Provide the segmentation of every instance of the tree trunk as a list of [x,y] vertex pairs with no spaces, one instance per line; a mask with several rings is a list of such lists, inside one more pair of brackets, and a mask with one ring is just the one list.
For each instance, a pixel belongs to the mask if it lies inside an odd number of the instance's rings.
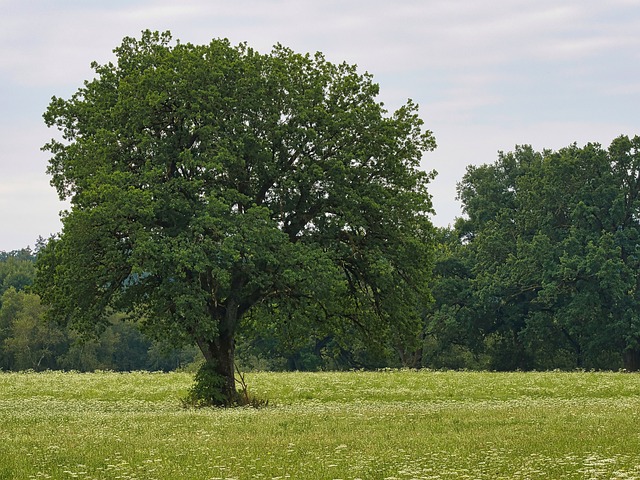
[[[197,344],[203,354],[206,362],[201,375],[197,376],[195,389],[203,396],[199,400],[218,405],[232,405],[237,399],[237,392],[235,382],[235,332],[238,321],[238,309],[232,305],[226,309],[225,317],[218,321],[218,335],[212,339],[201,338],[197,340]],[[205,370],[212,373],[206,375]]]
[[235,345],[234,338],[230,335],[225,333],[219,335],[217,339],[208,344],[209,351],[214,354],[206,360],[216,373],[225,380],[224,385],[220,388],[227,398],[235,390],[234,361],[235,353]]
[[631,372],[636,372],[640,370],[640,349],[636,348],[634,349],[628,349],[623,352],[623,365],[625,370]]

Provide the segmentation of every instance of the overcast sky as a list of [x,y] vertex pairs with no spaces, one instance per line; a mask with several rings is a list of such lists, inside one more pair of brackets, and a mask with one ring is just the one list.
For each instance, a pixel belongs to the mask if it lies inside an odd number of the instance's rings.
[[48,158],[39,148],[56,133],[45,128],[42,117],[52,95],[68,97],[91,76],[90,62],[105,63],[113,58],[112,51],[126,35],[139,37],[141,30],[169,30],[183,42],[206,43],[213,38],[227,37],[235,44],[245,41],[265,54],[277,42],[300,52],[322,51],[330,61],[354,63],[374,76],[381,88],[380,99],[392,110],[411,98],[418,103],[427,129],[433,131],[439,147],[424,157],[423,167],[439,173],[431,188],[436,212],[434,223],[445,227],[461,214],[454,190],[467,165],[494,162],[499,150],[510,151],[518,144],[531,144],[537,149],[557,149],[572,143],[598,142],[606,146],[619,134],[640,135],[640,0],[284,0],[127,0],[94,1],[86,0],[0,0],[0,250],[8,251],[34,245],[36,238],[60,231],[59,212],[63,208],[45,172]]

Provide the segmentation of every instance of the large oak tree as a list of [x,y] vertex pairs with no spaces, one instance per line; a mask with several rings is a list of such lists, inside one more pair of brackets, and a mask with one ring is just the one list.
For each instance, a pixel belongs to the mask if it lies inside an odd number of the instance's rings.
[[420,304],[428,299],[427,285],[431,263],[431,202],[426,186],[433,175],[420,170],[421,155],[435,146],[431,133],[423,130],[415,105],[410,101],[390,116],[378,98],[378,86],[369,74],[359,74],[355,66],[330,63],[321,54],[302,55],[278,45],[268,54],[260,54],[246,45],[232,46],[227,40],[214,40],[206,46],[172,41],[169,33],[144,32],[140,39],[126,38],[115,51],[117,62],[94,66],[96,75],[68,99],[53,98],[44,116],[48,126],[57,127],[63,135],[43,147],[52,154],[48,170],[61,199],[70,199],[70,209],[63,214],[63,231],[39,253],[37,289],[55,317],[91,331],[114,311],[125,311],[142,318],[150,333],[182,343],[194,342],[200,347],[212,376],[200,376],[213,393],[206,400],[223,404],[234,401],[234,338],[244,316],[263,313],[295,321],[349,322],[367,331],[410,332],[418,322]]

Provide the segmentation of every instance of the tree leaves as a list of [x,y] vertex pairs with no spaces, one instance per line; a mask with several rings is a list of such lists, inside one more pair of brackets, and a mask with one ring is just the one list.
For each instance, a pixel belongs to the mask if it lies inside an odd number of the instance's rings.
[[618,137],[606,151],[596,144],[589,144],[582,148],[573,145],[555,152],[535,153],[528,147],[518,147],[513,153],[501,154],[495,164],[469,168],[459,187],[459,194],[469,218],[458,222],[459,231],[467,241],[473,260],[475,292],[481,303],[493,311],[492,329],[502,325],[531,345],[538,344],[545,338],[564,339],[565,346],[557,342],[555,348],[571,350],[579,367],[596,361],[603,351],[620,353],[637,347],[640,334],[636,320],[640,306],[637,254],[640,229],[638,194],[638,147],[640,138]]
[[43,148],[51,154],[49,171],[60,196],[71,200],[62,235],[43,250],[38,287],[53,313],[87,327],[117,308],[141,315],[149,330],[158,336],[207,343],[227,331],[233,336],[244,314],[267,311],[306,323],[304,312],[317,319],[403,328],[417,321],[419,306],[429,299],[426,285],[431,263],[431,199],[426,187],[433,175],[419,170],[422,153],[436,147],[431,132],[424,131],[415,105],[410,101],[390,116],[376,98],[379,89],[369,74],[360,74],[354,65],[329,63],[322,55],[300,55],[278,44],[268,55],[258,53],[245,44],[233,46],[226,40],[214,40],[207,45],[172,42],[169,33],[144,32],[140,39],[126,38],[116,50],[117,63],[93,66],[97,75],[67,100],[54,98],[45,114],[46,124],[62,130],[64,140],[53,140]]

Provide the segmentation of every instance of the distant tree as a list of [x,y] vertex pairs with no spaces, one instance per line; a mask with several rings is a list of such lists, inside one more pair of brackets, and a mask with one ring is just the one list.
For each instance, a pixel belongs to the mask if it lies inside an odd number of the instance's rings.
[[29,369],[40,370],[57,368],[56,360],[66,343],[65,332],[59,326],[44,320],[44,309],[37,295],[18,290],[11,286],[2,296],[0,311],[0,368],[8,370],[22,370]]
[[189,349],[177,348],[164,342],[153,342],[141,332],[139,326],[134,322],[124,320],[122,314],[114,314],[108,319],[108,323],[101,332],[79,332],[73,328],[65,331],[68,338],[68,347],[57,358],[57,366],[67,370],[92,371],[97,369],[119,371],[150,370],[171,370],[190,362],[194,360],[195,356]]
[[470,251],[460,237],[454,228],[439,228],[437,238],[437,244],[434,269],[430,287],[435,301],[427,307],[425,312],[423,365],[438,368],[471,368],[480,366],[479,357],[484,350],[483,320],[474,296],[472,269]]
[[423,131],[416,106],[410,101],[390,116],[376,99],[378,88],[369,74],[359,74],[354,66],[330,63],[321,55],[299,55],[280,45],[264,56],[243,44],[233,48],[226,40],[214,40],[209,45],[171,44],[170,35],[145,31],[140,40],[127,37],[115,51],[117,64],[93,65],[97,75],[67,100],[54,97],[45,115],[46,124],[62,130],[63,141],[53,140],[43,148],[51,153],[49,172],[61,198],[69,199],[72,207],[63,217],[63,233],[39,251],[37,289],[54,316],[91,330],[114,310],[137,314],[151,334],[178,343],[196,343],[207,360],[198,378],[211,403],[229,404],[235,399],[234,366],[235,338],[242,319],[255,310],[283,313],[276,318],[298,322],[351,323],[378,335],[412,330],[420,320],[419,307],[427,300],[432,251],[431,199],[426,187],[432,175],[419,170],[422,153],[435,147],[431,133]]
[[[0,252],[0,370],[49,369],[69,369],[87,371],[98,369],[107,369],[116,371],[149,369],[169,370],[193,360],[195,356],[190,350],[153,342],[142,334],[135,323],[116,321],[123,315],[112,314],[104,331],[95,331],[93,335],[87,336],[88,330],[81,334],[47,320],[39,296],[28,291],[34,280],[36,255],[28,248],[7,252]],[[46,241],[39,241],[39,247],[43,246]]]
[[35,275],[35,256],[29,248],[8,252],[0,251],[0,297],[8,288],[13,287],[18,290],[22,290],[33,282]]
[[459,186],[459,195],[467,216],[458,222],[458,230],[467,243],[472,257],[474,290],[484,334],[494,339],[496,368],[534,368],[572,365],[582,367],[612,367],[611,357],[615,352],[628,370],[640,370],[640,137],[623,137],[616,138],[607,151],[595,143],[581,148],[573,145],[555,152],[535,152],[529,147],[519,147],[513,152],[501,155],[495,164],[470,167]]

